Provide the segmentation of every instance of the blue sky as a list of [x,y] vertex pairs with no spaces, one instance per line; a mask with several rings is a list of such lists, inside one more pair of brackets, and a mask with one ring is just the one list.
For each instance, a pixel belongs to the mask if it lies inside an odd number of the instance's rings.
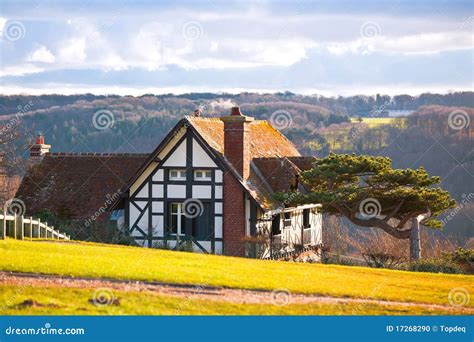
[[1,93],[8,94],[74,93],[123,94],[203,92],[278,91],[288,90],[304,94],[342,95],[357,94],[442,92],[473,89],[474,6],[472,1],[221,1],[53,1],[45,0],[21,1],[1,0],[0,5],[0,69]]

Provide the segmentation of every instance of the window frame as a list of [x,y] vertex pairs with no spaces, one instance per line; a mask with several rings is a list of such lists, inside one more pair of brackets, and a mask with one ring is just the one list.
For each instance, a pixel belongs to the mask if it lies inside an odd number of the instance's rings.
[[[169,169],[168,172],[168,177],[170,181],[186,181],[187,178],[186,171],[185,169]],[[178,176],[176,177],[172,176],[172,172],[177,172]],[[183,175],[184,173],[184,177]]]
[[[169,214],[168,212],[170,222],[168,224],[168,229],[167,234],[171,235],[172,236],[185,236],[185,225],[183,220],[187,220],[183,209],[183,203],[181,202],[170,202],[169,201],[168,206]],[[172,221],[173,223],[173,216],[176,216],[176,232],[174,231]],[[173,211],[173,206],[177,204],[177,211],[175,214]]]
[[[197,169],[193,171],[193,177],[194,181],[212,181],[212,170],[206,169]],[[196,175],[198,172],[202,173],[204,176],[202,177],[197,177]],[[209,173],[209,177],[205,176],[206,172],[207,173]]]

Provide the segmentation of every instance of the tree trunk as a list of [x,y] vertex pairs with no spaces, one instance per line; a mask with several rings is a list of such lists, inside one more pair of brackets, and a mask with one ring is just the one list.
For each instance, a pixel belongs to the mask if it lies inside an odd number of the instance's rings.
[[420,231],[420,227],[419,222],[417,218],[413,218],[411,223],[410,238],[410,261],[417,261],[420,259],[421,255],[421,248]]

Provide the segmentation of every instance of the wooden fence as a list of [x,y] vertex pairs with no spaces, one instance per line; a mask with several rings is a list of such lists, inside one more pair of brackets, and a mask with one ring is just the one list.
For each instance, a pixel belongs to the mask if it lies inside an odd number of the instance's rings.
[[32,239],[36,238],[58,240],[70,240],[70,236],[55,230],[53,226],[48,226],[48,222],[41,222],[39,218],[35,220],[32,217],[26,218],[22,215],[11,215],[0,213],[0,239],[5,239],[7,236],[13,238],[22,240],[26,238]]

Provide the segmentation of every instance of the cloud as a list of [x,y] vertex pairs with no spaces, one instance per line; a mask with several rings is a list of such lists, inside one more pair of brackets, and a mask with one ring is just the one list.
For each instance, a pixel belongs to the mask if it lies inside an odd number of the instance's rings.
[[35,66],[37,65],[26,63],[11,66],[7,66],[0,69],[0,77],[9,76],[22,76],[30,74],[39,73],[40,73],[46,70],[45,69],[41,67]]
[[407,35],[399,37],[389,37],[380,35],[370,38],[359,38],[353,41],[345,42],[333,42],[326,45],[327,50],[331,53],[337,55],[341,55],[347,53],[355,53],[366,54],[376,52],[381,52],[403,54],[407,55],[414,54],[434,54],[447,51],[462,50],[468,50],[473,48],[474,42],[474,35],[467,32],[445,32],[443,33],[427,33],[412,35]]
[[47,47],[43,46],[41,46],[35,50],[27,59],[30,62],[50,63],[54,63],[55,59],[55,56],[49,51]]
[[63,63],[72,65],[76,64],[80,64],[86,60],[86,40],[85,36],[80,38],[76,38],[70,39],[62,43],[59,49],[58,59]]

